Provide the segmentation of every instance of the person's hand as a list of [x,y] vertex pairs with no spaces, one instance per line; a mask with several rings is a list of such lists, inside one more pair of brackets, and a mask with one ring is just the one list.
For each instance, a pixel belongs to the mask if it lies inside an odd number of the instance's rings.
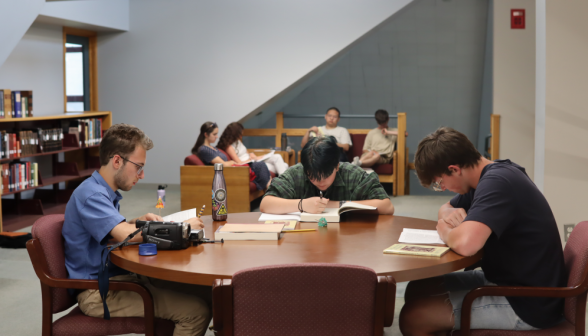
[[144,215],[135,219],[136,222],[136,220],[151,221],[163,221],[163,218],[160,216],[152,213],[148,213]]
[[254,153],[250,153],[250,155],[249,153],[250,159],[255,160],[258,158]]
[[446,222],[442,219],[441,219],[439,220],[438,220],[436,228],[439,235],[442,241],[447,242],[446,238],[448,234],[454,227]]
[[314,132],[318,135],[319,131],[318,127],[316,126],[311,126],[313,127],[309,128],[309,131]]
[[230,165],[234,165],[237,164],[234,160],[230,160],[225,162]]
[[371,152],[372,155],[378,155],[379,153],[377,151],[373,150]]
[[200,229],[204,228],[204,225],[201,219],[197,217],[195,217],[182,221],[185,223],[191,224],[190,225],[192,230],[193,229]]
[[304,212],[313,213],[315,214],[322,213],[327,206],[329,199],[323,197],[322,199],[319,197],[312,197],[310,198],[304,199],[302,202],[302,208]]
[[451,211],[443,217],[442,218],[441,220],[453,227],[457,227],[458,226],[463,222],[467,215],[466,211],[462,208],[456,208],[454,209],[450,209]]

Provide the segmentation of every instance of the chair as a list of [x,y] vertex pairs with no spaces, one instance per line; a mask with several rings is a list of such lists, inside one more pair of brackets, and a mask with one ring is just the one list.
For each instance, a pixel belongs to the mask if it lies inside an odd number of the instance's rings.
[[361,266],[314,263],[312,264],[292,264],[261,267],[244,270],[236,273],[231,280],[216,279],[213,285],[213,325],[218,335],[229,336],[253,335],[257,336],[272,335],[335,335],[340,336],[383,335],[383,328],[392,325],[396,290],[396,282],[392,276],[377,276],[373,270]]
[[[462,305],[462,331],[455,331],[452,335],[471,336],[519,336],[523,335],[544,336],[585,336],[585,328],[586,301],[588,290],[588,235],[588,220],[579,223],[574,229],[569,238],[564,251],[565,266],[569,276],[567,287],[558,288],[499,286],[485,286],[474,289],[467,294]],[[551,328],[532,331],[486,330],[470,330],[471,308],[474,299],[481,296],[556,297],[561,297],[565,298],[564,314],[565,320],[561,323]]]
[[41,282],[42,298],[42,336],[81,335],[85,336],[112,335],[135,333],[143,333],[148,336],[159,335],[172,335],[175,327],[172,321],[154,318],[154,312],[152,295],[143,285],[131,282],[110,281],[109,290],[121,290],[137,292],[142,297],[144,302],[145,318],[137,317],[113,317],[109,320],[84,315],[78,307],[74,308],[71,312],[54,322],[52,315],[66,310],[77,303],[76,297],[70,296],[67,289],[98,289],[98,280],[82,280],[68,279],[65,264],[62,230],[64,214],[44,216],[35,222],[32,229],[33,238],[27,242],[27,249],[35,271]]

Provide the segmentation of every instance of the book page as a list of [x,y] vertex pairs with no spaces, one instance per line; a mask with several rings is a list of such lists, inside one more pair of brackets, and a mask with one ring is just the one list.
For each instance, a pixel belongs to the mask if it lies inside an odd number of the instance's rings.
[[[192,218],[197,217],[197,211],[195,207],[194,209],[190,209],[188,210],[182,211],[163,217],[164,222],[165,221],[178,222],[182,222],[188,219]],[[206,237],[204,229],[202,229],[203,233],[203,237]]]
[[377,207],[361,204],[353,202],[346,202],[338,209],[338,213],[340,214],[347,211],[354,210],[375,210],[378,208]]
[[262,156],[255,160],[255,162],[259,162],[269,159],[273,154],[274,156],[275,150],[271,150],[271,152],[269,152],[269,153]]
[[290,220],[300,221],[300,212],[293,212],[287,214],[279,215],[264,213],[259,217],[258,221],[264,221],[275,220],[279,221]]
[[401,243],[420,244],[445,244],[441,239],[437,231],[435,230],[426,230],[410,229],[404,228],[400,236],[398,241]]

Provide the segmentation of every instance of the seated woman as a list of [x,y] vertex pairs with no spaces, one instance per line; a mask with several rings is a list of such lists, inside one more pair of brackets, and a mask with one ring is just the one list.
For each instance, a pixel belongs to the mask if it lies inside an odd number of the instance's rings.
[[[225,154],[211,145],[218,139],[218,127],[216,123],[210,122],[205,122],[201,127],[196,143],[192,149],[192,153],[196,155],[207,165],[212,165],[216,163],[222,163],[224,167],[229,167],[237,164],[234,160],[229,161]],[[250,168],[256,175],[253,181],[259,191],[267,188],[271,180],[271,177],[267,168],[262,162],[256,165],[250,164]]]
[[[226,127],[221,136],[217,147],[225,151],[229,155],[231,159],[240,164],[252,160],[256,160],[258,157],[253,153],[248,153],[246,148],[242,142],[243,125],[237,122],[233,122]],[[288,164],[285,163],[281,155],[275,154],[263,161],[270,171],[278,175],[283,174],[288,168]]]

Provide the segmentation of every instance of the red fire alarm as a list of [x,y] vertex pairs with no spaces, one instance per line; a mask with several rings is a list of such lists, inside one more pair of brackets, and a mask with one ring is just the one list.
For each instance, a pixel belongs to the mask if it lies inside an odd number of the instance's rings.
[[511,29],[525,29],[525,9],[511,9]]

